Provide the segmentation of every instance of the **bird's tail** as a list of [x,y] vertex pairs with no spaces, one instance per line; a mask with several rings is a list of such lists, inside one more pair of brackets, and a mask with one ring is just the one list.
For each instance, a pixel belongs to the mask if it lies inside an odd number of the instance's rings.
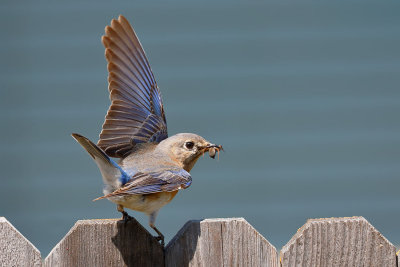
[[96,163],[102,175],[105,186],[105,192],[111,192],[117,189],[128,180],[128,176],[124,170],[115,162],[108,156],[96,145],[84,136],[74,133],[73,132],[72,136],[90,155]]

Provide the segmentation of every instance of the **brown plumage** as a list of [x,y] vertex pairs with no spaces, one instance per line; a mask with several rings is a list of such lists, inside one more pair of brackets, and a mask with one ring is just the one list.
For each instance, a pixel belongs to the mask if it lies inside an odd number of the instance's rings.
[[109,77],[108,77],[111,105],[107,113],[98,145],[102,149],[110,156],[122,158],[128,155],[132,150],[136,143],[152,141],[159,141],[167,137],[167,128],[164,110],[160,92],[145,53],[134,31],[127,20],[123,16],[119,16],[118,20],[113,19],[110,26],[106,26],[105,31],[106,34],[102,37],[102,41],[105,47],[105,54],[108,64]]

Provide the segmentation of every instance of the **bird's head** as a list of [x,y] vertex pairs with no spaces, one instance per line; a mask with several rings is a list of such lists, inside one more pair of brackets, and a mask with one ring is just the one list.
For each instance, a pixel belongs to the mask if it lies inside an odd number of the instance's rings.
[[169,154],[172,160],[176,162],[181,165],[181,167],[187,171],[191,170],[198,159],[198,158],[206,152],[209,152],[210,157],[215,158],[215,152],[219,152],[222,148],[222,146],[213,144],[209,142],[202,137],[198,135],[190,133],[181,133],[170,137],[164,140],[158,145],[158,149],[160,149]]

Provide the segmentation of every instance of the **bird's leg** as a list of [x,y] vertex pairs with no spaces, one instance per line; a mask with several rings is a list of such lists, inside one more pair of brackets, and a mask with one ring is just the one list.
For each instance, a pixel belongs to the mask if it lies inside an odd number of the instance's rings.
[[122,219],[125,223],[125,225],[128,221],[132,219],[132,217],[128,215],[129,214],[125,211],[124,210],[123,206],[121,205],[117,205],[117,210],[122,213]]
[[149,225],[157,232],[158,236],[155,237],[157,241],[160,241],[161,246],[164,247],[165,245],[164,239],[164,235],[153,225]]
[[155,237],[158,242],[159,240],[161,245],[163,248],[165,244],[164,241],[164,236],[155,226],[155,221],[158,211],[155,211],[149,215],[149,223],[150,227],[154,229],[158,235],[158,236]]

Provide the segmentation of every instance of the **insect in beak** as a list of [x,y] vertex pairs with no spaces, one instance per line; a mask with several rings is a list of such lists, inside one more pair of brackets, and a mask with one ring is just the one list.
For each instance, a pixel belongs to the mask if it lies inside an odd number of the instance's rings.
[[219,156],[220,150],[224,151],[222,145],[220,145],[210,144],[206,146],[206,150],[208,150],[209,154],[210,157],[214,159],[217,152],[218,154],[218,159],[219,161]]

